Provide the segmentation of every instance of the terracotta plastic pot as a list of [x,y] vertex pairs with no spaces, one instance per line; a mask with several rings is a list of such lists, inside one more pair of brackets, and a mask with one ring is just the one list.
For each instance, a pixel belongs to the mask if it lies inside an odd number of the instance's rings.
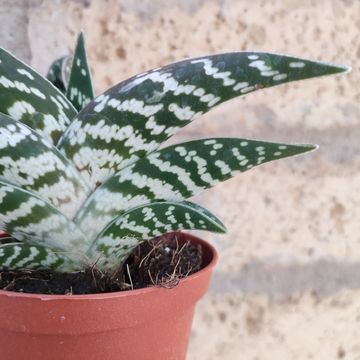
[[200,244],[203,249],[203,261],[204,269],[182,280],[175,288],[169,289],[155,287],[123,292],[89,295],[46,295],[24,294],[0,290],[0,360],[7,360],[166,360],[181,360],[185,359],[195,304],[207,291],[212,270],[218,257],[215,249],[205,241],[185,233],[177,233],[180,242],[188,240],[195,244]]

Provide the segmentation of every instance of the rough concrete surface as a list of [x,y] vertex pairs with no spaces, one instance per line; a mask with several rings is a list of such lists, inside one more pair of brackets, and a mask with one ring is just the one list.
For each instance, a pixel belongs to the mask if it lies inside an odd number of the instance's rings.
[[269,164],[246,173],[194,199],[214,212],[228,225],[227,236],[206,235],[219,249],[221,256],[209,294],[197,307],[188,360],[229,359],[264,360],[271,359],[360,359],[360,170],[360,81],[359,68],[360,46],[360,2],[356,0],[295,1],[225,0],[108,0],[0,1],[0,30],[2,43],[44,74],[52,59],[65,54],[73,47],[77,32],[84,28],[98,92],[133,74],[182,58],[217,52],[244,50],[260,50],[286,53],[345,64],[353,67],[352,73],[341,76],[311,80],[258,92],[222,105],[191,125],[174,138],[173,142],[196,137],[228,135],[272,140],[321,144],[320,150],[307,156]]

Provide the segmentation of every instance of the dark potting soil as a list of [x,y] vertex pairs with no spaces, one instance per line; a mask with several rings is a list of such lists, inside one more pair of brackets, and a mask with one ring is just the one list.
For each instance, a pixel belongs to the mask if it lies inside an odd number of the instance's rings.
[[0,289],[19,292],[43,294],[90,294],[130,290],[153,286],[158,286],[170,288],[176,286],[180,279],[200,270],[202,266],[202,250],[200,245],[195,246],[188,242],[180,244],[175,235],[170,239],[166,235],[145,242],[138,246],[129,257],[122,267],[113,273],[102,273],[95,265],[83,271],[71,273],[61,273],[50,270],[36,270],[4,271],[0,272]]

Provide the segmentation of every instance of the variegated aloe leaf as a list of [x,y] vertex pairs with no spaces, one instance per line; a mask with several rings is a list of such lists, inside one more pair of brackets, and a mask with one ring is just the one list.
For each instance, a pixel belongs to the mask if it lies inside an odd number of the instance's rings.
[[51,65],[46,76],[47,79],[65,95],[69,80],[72,61],[72,56],[68,55],[60,58],[54,61]]
[[88,195],[90,190],[82,179],[75,167],[52,145],[37,133],[25,125],[3,114],[0,114],[0,179],[1,179],[37,193],[43,198],[50,202],[61,211],[70,218],[75,215]]
[[66,93],[67,98],[69,99],[77,110],[80,110],[91,101],[94,97],[94,92],[93,88],[90,68],[88,64],[87,56],[85,47],[85,43],[83,33],[80,33],[78,38],[76,47],[73,59],[69,80]]
[[178,202],[155,202],[150,204],[137,207],[116,218],[100,233],[89,252],[90,257],[97,261],[97,265],[104,269],[110,269],[115,267],[126,258],[137,245],[143,241],[173,230],[192,229],[204,230],[222,233],[226,231],[224,226],[219,219],[218,219],[207,210],[195,204],[188,202],[176,203]]
[[4,231],[19,241],[35,244],[48,247],[52,249],[65,251],[69,253],[69,256],[75,257],[85,252],[89,245],[87,239],[79,228],[71,221],[54,207],[33,193],[6,182],[0,180],[0,230]]
[[161,144],[179,129],[217,105],[225,101],[263,88],[303,79],[343,72],[348,68],[288,56],[266,53],[241,52],[223,54],[186,60],[159,68],[133,77],[115,86],[96,98],[78,114],[61,139],[58,146],[75,164],[77,168],[89,177],[89,182],[93,187],[103,182],[106,177],[158,148]]
[[72,260],[62,253],[53,251],[51,249],[38,245],[15,242],[16,243],[11,243],[0,245],[0,269],[8,269],[12,270],[23,269],[52,269],[60,271],[71,271],[76,269],[76,265]]
[[75,220],[87,235],[91,239],[97,231],[122,212],[137,206],[161,200],[180,201],[198,193],[253,167],[270,161],[292,156],[313,150],[315,147],[311,145],[291,145],[233,138],[219,138],[215,139],[205,139],[192,141],[168,147],[153,153],[120,171],[109,179],[88,198]]
[[33,114],[37,112],[44,115],[45,126],[41,121],[39,128],[32,122],[33,129],[41,134],[55,143],[70,123],[70,121],[77,113],[73,106],[62,93],[47,80],[41,76],[28,66],[0,47],[0,112],[10,115],[13,118],[26,124]]

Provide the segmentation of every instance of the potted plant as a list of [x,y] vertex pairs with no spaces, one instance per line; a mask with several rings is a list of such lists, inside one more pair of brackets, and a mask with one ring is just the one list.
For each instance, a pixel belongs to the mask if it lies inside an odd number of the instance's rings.
[[[0,211],[1,229],[10,235],[1,240],[0,251],[1,284],[0,299],[0,344],[1,358],[11,360],[26,359],[184,359],[195,303],[206,292],[211,272],[218,258],[215,249],[203,240],[179,231],[197,229],[222,233],[226,231],[222,222],[207,210],[185,199],[253,167],[274,160],[304,153],[316,149],[314,145],[291,145],[235,138],[216,138],[196,140],[159,149],[160,145],[182,127],[224,101],[263,88],[298,80],[347,71],[346,67],[277,54],[248,52],[228,53],[185,60],[140,74],[122,82],[95,98],[82,34],[79,35],[74,55],[54,62],[48,74],[48,81],[5,50],[0,50]],[[171,253],[173,266],[174,256],[186,247],[197,260],[200,270],[176,282],[171,290],[160,286],[124,291],[114,291],[112,281],[119,285],[119,277],[125,274],[133,288],[128,260],[140,243],[161,236],[163,254]],[[90,294],[92,287],[75,291],[71,284],[67,294],[37,294],[29,293],[26,281],[35,280],[34,292],[44,292],[42,284],[59,286],[70,279],[80,286],[90,277],[93,285],[98,281],[106,282],[98,294]]]

